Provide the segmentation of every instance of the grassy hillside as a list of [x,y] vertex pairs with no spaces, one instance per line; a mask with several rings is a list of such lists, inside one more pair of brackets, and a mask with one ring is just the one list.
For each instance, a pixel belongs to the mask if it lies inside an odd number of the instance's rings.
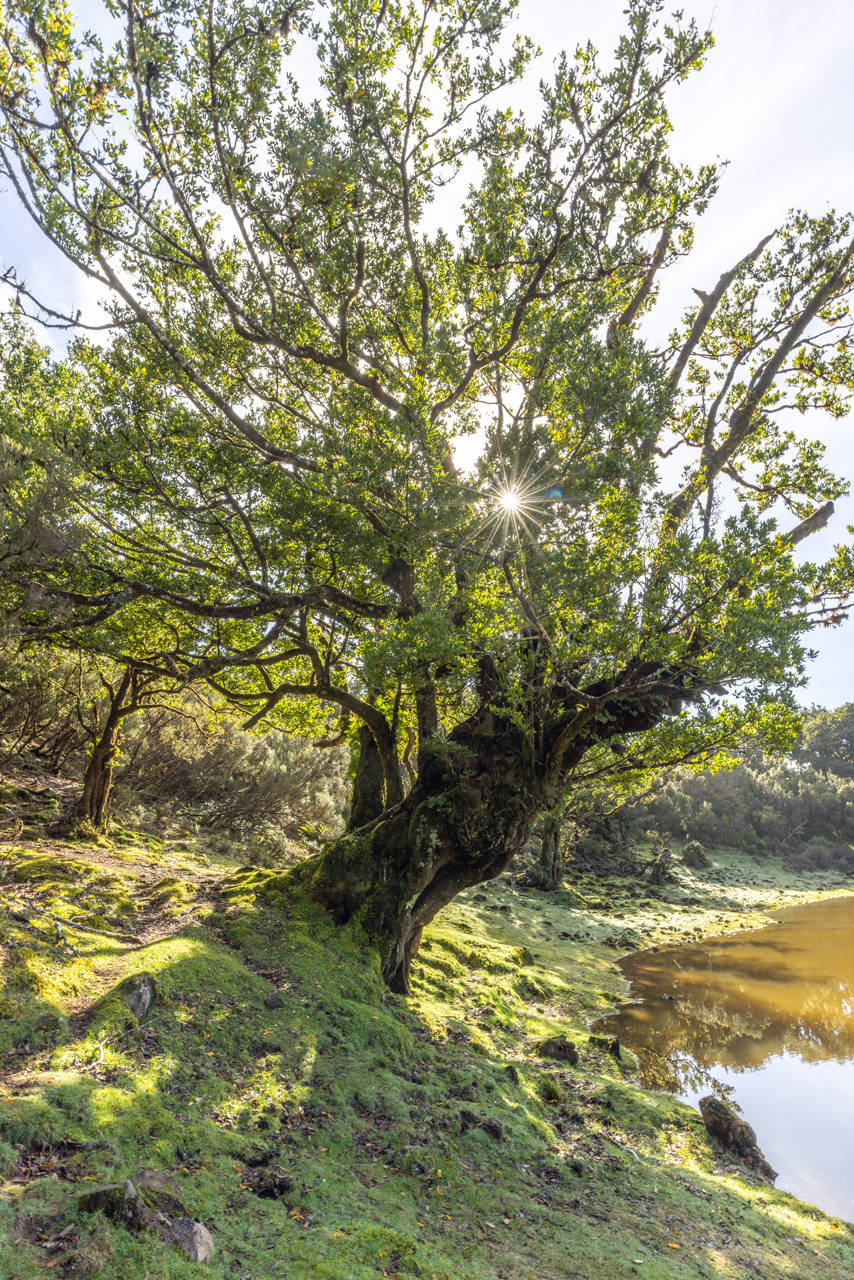
[[[592,1280],[762,1276],[840,1279],[854,1275],[854,1238],[849,1228],[747,1175],[711,1148],[697,1113],[636,1084],[629,1060],[621,1066],[588,1040],[591,1017],[612,1005],[623,984],[613,962],[620,949],[757,924],[760,906],[820,896],[834,887],[828,875],[794,884],[775,866],[715,854],[713,871],[680,874],[680,884],[650,893],[630,881],[581,879],[554,896],[515,889],[509,878],[459,899],[426,934],[411,1000],[389,995],[379,980],[376,960],[348,930],[337,931],[317,907],[283,896],[277,873],[228,865],[177,828],[155,838],[116,828],[108,842],[63,844],[43,835],[54,801],[49,792],[5,785],[9,831],[25,830],[0,851],[0,891],[3,988],[0,994],[0,1276],[23,1280],[44,1274],[178,1280],[203,1270],[155,1240],[78,1211],[77,1196],[92,1186],[152,1167],[178,1179],[193,1212],[213,1233],[217,1254],[205,1269],[211,1277],[353,1279],[421,1275],[443,1280]],[[140,1026],[113,993],[123,978],[142,971],[156,978],[159,1000]],[[576,1067],[537,1058],[536,1042],[560,1031],[574,1040],[582,1055]]]

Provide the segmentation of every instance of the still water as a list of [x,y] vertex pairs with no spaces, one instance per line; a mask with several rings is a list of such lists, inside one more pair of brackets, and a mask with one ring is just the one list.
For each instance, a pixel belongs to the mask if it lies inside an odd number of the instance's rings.
[[854,1219],[854,896],[774,911],[774,922],[760,930],[626,956],[619,965],[632,987],[629,1001],[597,1025],[640,1054],[645,1084],[671,1090],[695,1106],[702,1095],[715,1091],[737,1105],[756,1132],[759,1145],[779,1176],[775,1184],[841,1218]]

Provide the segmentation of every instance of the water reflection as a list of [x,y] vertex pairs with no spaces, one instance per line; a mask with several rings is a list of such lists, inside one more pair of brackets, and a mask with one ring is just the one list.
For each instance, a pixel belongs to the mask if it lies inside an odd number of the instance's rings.
[[646,1085],[675,1091],[693,1104],[704,1093],[719,1091],[741,1106],[771,1164],[781,1172],[777,1184],[841,1216],[854,1219],[854,1169],[848,1169],[854,1136],[854,900],[846,897],[779,911],[775,922],[760,930],[626,957],[619,965],[631,985],[631,1000],[596,1026],[616,1035],[639,1054]]

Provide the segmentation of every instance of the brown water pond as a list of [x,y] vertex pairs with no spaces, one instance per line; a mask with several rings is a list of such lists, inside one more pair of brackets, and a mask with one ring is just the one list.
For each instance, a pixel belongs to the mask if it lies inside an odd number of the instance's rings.
[[854,896],[780,910],[773,923],[759,930],[633,954],[620,961],[620,968],[631,985],[630,999],[615,1013],[597,1022],[597,1030],[616,1035],[639,1056],[645,1085],[670,1090],[694,1106],[702,1095],[715,1092],[733,1102],[756,1131],[760,1147],[779,1174],[776,1185],[842,1218],[854,1221]]

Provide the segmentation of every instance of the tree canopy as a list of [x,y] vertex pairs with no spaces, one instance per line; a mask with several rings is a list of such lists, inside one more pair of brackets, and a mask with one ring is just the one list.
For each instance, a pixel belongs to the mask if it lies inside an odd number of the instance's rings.
[[826,774],[830,773],[843,778],[854,777],[854,704],[848,703],[832,710],[813,707],[802,727],[792,752],[793,758],[801,765]]
[[[207,682],[245,711],[247,723],[291,723],[336,737],[353,717],[366,728],[361,755],[377,754],[386,813],[406,814],[410,855],[430,812],[433,871],[393,871],[421,922],[463,885],[500,872],[534,817],[580,778],[641,771],[731,748],[748,734],[783,743],[797,727],[791,689],[803,679],[806,632],[840,616],[854,567],[847,547],[823,564],[798,563],[792,549],[829,518],[846,485],[822,464],[822,447],[796,426],[798,413],[846,414],[854,385],[851,345],[852,229],[849,215],[792,213],[689,305],[677,330],[657,346],[648,341],[661,276],[692,248],[692,226],[716,191],[718,169],[679,164],[670,153],[666,94],[701,66],[712,37],[649,0],[629,0],[625,33],[608,65],[588,45],[557,59],[531,115],[511,106],[508,92],[531,71],[536,50],[513,30],[514,8],[504,1],[306,5],[177,2],[143,11],[131,0],[109,0],[103,16],[117,43],[77,30],[63,2],[7,4],[0,62],[2,172],[44,234],[107,295],[108,327],[55,363],[16,331],[6,349],[5,415],[16,462],[6,492],[5,603],[25,633],[82,643],[88,634],[143,670]],[[9,272],[21,306],[47,323],[79,327],[86,317],[60,315]],[[316,875],[315,892],[344,919],[356,909],[332,890],[339,863]],[[457,442],[473,435],[482,447],[471,472],[455,464]]]

